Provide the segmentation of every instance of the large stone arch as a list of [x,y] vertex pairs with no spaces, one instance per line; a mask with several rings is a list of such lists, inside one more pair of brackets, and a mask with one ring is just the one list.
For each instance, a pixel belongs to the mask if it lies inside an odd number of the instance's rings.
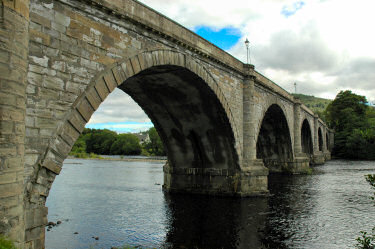
[[[28,188],[28,195],[30,199],[39,199],[39,205],[44,205],[45,199],[51,186],[55,176],[60,173],[63,161],[67,156],[76,140],[93,113],[110,93],[117,87],[142,72],[146,72],[150,68],[162,70],[162,66],[169,67],[174,67],[173,70],[178,68],[185,72],[189,72],[196,77],[195,79],[205,83],[211,92],[212,96],[216,96],[218,106],[225,114],[217,118],[224,122],[227,119],[232,135],[231,142],[233,147],[229,148],[213,148],[212,154],[218,153],[229,149],[232,154],[231,163],[233,167],[225,169],[222,165],[220,169],[226,171],[234,171],[239,170],[239,157],[241,150],[235,146],[236,142],[239,138],[239,133],[235,125],[233,116],[228,103],[222,91],[215,80],[205,68],[196,60],[192,56],[175,51],[169,50],[157,50],[155,51],[145,51],[139,54],[126,59],[107,67],[104,71],[97,75],[84,92],[77,99],[70,110],[66,115],[64,120],[56,130],[55,134],[51,140],[44,155],[38,164],[39,166],[34,178]],[[149,112],[150,118],[154,121],[157,129],[162,130],[159,121]],[[166,133],[161,131],[162,138],[165,142],[167,138]],[[215,134],[208,134],[211,139],[215,139]],[[182,167],[186,172],[186,167]]]
[[270,172],[281,172],[287,168],[289,163],[293,161],[293,151],[291,135],[290,129],[285,112],[280,105],[276,104],[271,104],[267,109],[263,116],[259,130],[257,134],[257,158],[262,159],[265,166],[269,168]]

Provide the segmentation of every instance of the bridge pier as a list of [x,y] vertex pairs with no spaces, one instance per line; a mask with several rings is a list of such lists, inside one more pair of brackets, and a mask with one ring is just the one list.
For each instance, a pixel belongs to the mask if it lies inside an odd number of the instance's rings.
[[29,0],[5,0],[0,2],[0,38],[1,42],[0,51],[0,146],[0,235],[4,235],[14,241],[17,248],[24,248],[25,231],[24,182],[25,129],[26,89],[28,66],[29,34]]
[[244,70],[246,74],[243,86],[243,160],[241,180],[243,188],[249,193],[246,195],[251,195],[250,192],[257,194],[268,194],[268,178],[269,170],[264,165],[263,160],[257,159],[256,148],[257,135],[256,130],[256,121],[254,117],[256,103],[254,98],[255,84],[254,66],[249,64],[244,64]]
[[248,168],[244,170],[233,170],[210,168],[171,168],[167,162],[163,167],[164,175],[164,181],[163,190],[168,192],[177,193],[200,194],[219,196],[231,196],[244,197],[265,195],[268,194],[267,178],[268,170],[263,166],[263,162],[260,160],[255,161],[259,164],[257,168]]

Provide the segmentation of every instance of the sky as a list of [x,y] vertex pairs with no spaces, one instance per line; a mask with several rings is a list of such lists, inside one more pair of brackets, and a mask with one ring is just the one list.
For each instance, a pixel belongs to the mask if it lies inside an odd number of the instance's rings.
[[[294,83],[296,83],[298,93],[333,99],[340,90],[351,90],[355,93],[366,96],[368,101],[375,102],[375,17],[373,13],[375,9],[375,0],[305,0],[301,1],[285,0],[188,0],[141,0],[141,2],[190,29],[240,60],[246,63],[246,48],[244,42],[247,37],[250,42],[250,59],[256,70],[272,80],[289,92],[295,92]],[[139,106],[128,96],[120,90],[115,90],[104,102],[95,113],[86,127],[95,128],[110,128],[119,132],[132,132],[147,129],[153,125]]]

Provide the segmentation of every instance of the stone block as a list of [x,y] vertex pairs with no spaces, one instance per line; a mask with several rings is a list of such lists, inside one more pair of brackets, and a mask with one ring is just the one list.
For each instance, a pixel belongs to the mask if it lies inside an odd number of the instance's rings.
[[35,123],[36,127],[41,128],[56,128],[56,120],[51,117],[51,118],[36,117],[35,119]]
[[69,26],[71,21],[70,17],[58,12],[55,12],[55,17],[54,19],[55,21],[63,26],[67,27]]
[[73,146],[75,142],[78,138],[80,134],[69,122],[65,123],[61,136],[69,145]]
[[[25,240],[26,242],[30,241],[34,241],[34,242],[42,237],[44,238],[44,226],[40,226],[30,229],[26,230],[25,236]],[[35,245],[33,245],[32,249],[36,249]]]
[[121,66],[122,69],[125,74],[126,78],[132,77],[135,74],[132,67],[130,60],[126,60],[128,61],[122,63]]
[[94,110],[87,99],[88,98],[83,98],[78,105],[77,108],[78,111],[87,122],[90,120],[92,113],[93,115]]
[[8,208],[20,205],[20,204],[24,202],[22,202],[23,197],[19,196],[10,196],[12,197],[0,198],[0,206],[5,209],[9,209]]
[[57,90],[64,90],[64,86],[65,84],[63,80],[58,78],[46,75],[44,75],[43,78],[42,83],[43,87],[44,87]]
[[48,208],[46,207],[38,207],[40,208],[35,208],[26,210],[25,215],[25,225],[27,230],[37,227],[41,227],[46,225],[47,224],[47,220]]
[[31,166],[35,165],[38,161],[39,157],[39,154],[26,154],[25,157],[25,164],[27,165],[31,165]]
[[48,19],[42,16],[35,12],[31,12],[30,15],[31,22],[34,23],[40,24],[42,26],[46,27],[51,28],[51,21]]
[[[51,29],[58,32],[59,33],[65,33],[66,31],[66,27],[58,23],[54,22],[52,22],[51,25]],[[60,37],[55,37],[58,38]]]
[[5,184],[7,184],[16,183],[18,179],[17,176],[17,172],[8,172],[4,173],[1,173],[0,176],[0,185]]
[[134,74],[136,74],[140,72],[141,70],[140,64],[139,63],[137,55],[136,57],[131,58],[130,60],[133,70]]
[[122,84],[126,79],[126,77],[123,71],[122,71],[121,67],[117,66],[116,66],[112,68],[112,71],[114,76],[116,80],[116,82],[118,86]]
[[103,77],[104,77],[104,80],[110,92],[111,92],[117,87],[117,83],[112,72],[112,70],[110,70],[106,72]]
[[67,71],[66,70],[66,63],[63,61],[55,61],[53,62],[51,67],[56,70],[63,72]]
[[[52,144],[51,148],[57,152],[62,158],[66,158],[71,149],[72,146],[66,142],[61,138],[63,137],[58,136],[54,141]],[[64,160],[61,160],[61,164],[62,162]]]
[[61,171],[61,164],[56,162],[53,160],[49,158],[47,160],[46,158],[42,164],[42,166],[49,170],[58,175]]
[[101,77],[97,79],[95,84],[95,88],[99,95],[102,101],[104,101],[107,96],[108,96],[109,92],[109,91],[104,81],[103,77]]
[[[67,92],[59,92],[59,100],[65,103],[69,103],[70,104],[74,103],[78,96],[76,94]],[[56,112],[53,114],[57,114]],[[54,116],[57,117],[57,115]]]
[[7,106],[3,106],[0,110],[0,120],[4,120],[20,122],[24,122],[24,117],[23,112],[19,110],[14,107]]
[[89,88],[86,92],[86,97],[88,101],[89,101],[91,105],[94,109],[95,110],[97,110],[100,105],[102,102],[102,101],[100,97],[94,87],[89,87]]
[[85,91],[86,86],[84,86],[75,82],[69,81],[67,81],[66,84],[66,91],[70,92],[78,96],[82,94],[81,93]]
[[23,183],[21,182],[17,182],[13,183],[10,183],[0,184],[0,198],[4,198],[18,196],[22,194],[23,194]]
[[1,121],[0,124],[0,136],[4,134],[12,134],[13,132],[13,126],[14,128],[13,124],[15,124],[11,121]]
[[30,41],[34,41],[36,42],[47,46],[51,44],[51,37],[44,33],[43,32],[31,29],[30,29],[29,33]]
[[75,111],[73,111],[69,119],[69,121],[72,125],[77,131],[82,132],[86,124],[86,122],[78,112],[76,109]]

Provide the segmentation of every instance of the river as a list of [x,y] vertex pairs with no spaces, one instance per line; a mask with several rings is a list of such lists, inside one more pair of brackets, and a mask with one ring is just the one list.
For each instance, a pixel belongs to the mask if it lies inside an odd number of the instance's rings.
[[163,178],[162,163],[94,160],[66,159],[61,174],[57,176],[47,199],[49,221],[63,222],[46,232],[46,249],[108,248],[129,245],[149,248],[224,249],[279,248],[317,248],[321,249],[354,248],[355,240],[361,230],[370,231],[375,224],[375,203],[369,198],[374,194],[363,175],[375,173],[375,162],[332,160],[321,166],[315,167],[312,175],[273,175],[269,177],[270,196],[266,198],[248,198],[242,199],[187,195],[172,195],[163,193],[162,188]]

